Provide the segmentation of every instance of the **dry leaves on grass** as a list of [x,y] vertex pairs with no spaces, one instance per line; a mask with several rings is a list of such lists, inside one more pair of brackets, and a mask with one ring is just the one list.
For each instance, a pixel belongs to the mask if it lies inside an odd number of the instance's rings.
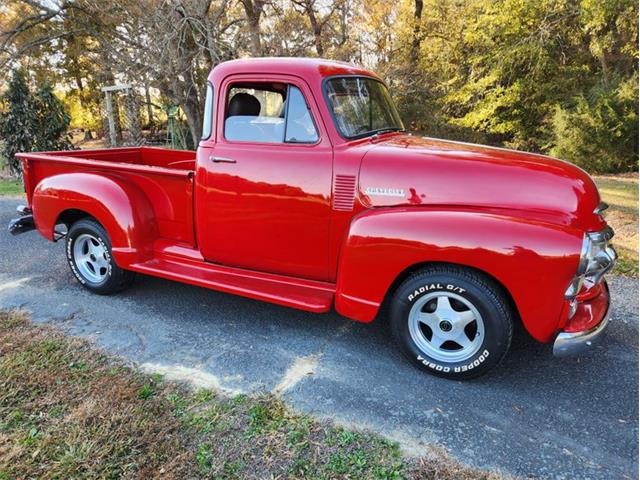
[[440,449],[431,449],[421,458],[404,458],[397,444],[369,432],[347,429],[294,412],[273,395],[225,396],[210,390],[193,391],[155,375],[147,375],[94,348],[86,341],[70,338],[50,327],[32,325],[24,313],[0,311],[0,479],[19,478],[129,478],[328,479],[500,479],[501,475],[474,470],[452,460]]

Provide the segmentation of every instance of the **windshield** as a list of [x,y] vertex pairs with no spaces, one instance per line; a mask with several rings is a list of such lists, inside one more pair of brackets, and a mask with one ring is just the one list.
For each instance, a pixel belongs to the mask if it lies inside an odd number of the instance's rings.
[[350,139],[357,138],[385,131],[403,130],[403,125],[387,90],[383,83],[374,79],[365,77],[330,78],[326,83],[326,95],[338,129],[343,136]]

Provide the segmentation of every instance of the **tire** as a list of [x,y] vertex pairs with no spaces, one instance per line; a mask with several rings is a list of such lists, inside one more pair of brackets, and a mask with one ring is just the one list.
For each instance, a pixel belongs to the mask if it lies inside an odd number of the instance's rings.
[[484,374],[499,364],[508,352],[513,334],[514,317],[507,298],[497,283],[479,272],[461,267],[445,265],[437,265],[423,269],[404,280],[396,290],[391,298],[389,311],[392,335],[401,350],[413,364],[433,375],[458,380],[474,378]]
[[66,238],[66,256],[72,272],[81,285],[95,294],[106,295],[121,291],[131,285],[135,276],[134,272],[127,271],[120,268],[113,259],[110,239],[102,226],[93,219],[83,219],[76,222],[69,228]]

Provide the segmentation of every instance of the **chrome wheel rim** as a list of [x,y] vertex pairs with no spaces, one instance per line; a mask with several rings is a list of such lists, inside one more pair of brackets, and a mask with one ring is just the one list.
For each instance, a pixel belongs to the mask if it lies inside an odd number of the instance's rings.
[[74,262],[79,273],[87,280],[92,283],[100,283],[104,281],[108,275],[109,263],[107,256],[107,252],[102,242],[92,235],[88,234],[82,234],[75,240],[73,248],[73,256]]
[[477,353],[484,341],[485,331],[483,319],[476,307],[462,296],[447,292],[432,292],[419,298],[412,307],[409,314],[409,329],[412,339],[418,348],[426,355],[437,361],[453,363],[467,360]]

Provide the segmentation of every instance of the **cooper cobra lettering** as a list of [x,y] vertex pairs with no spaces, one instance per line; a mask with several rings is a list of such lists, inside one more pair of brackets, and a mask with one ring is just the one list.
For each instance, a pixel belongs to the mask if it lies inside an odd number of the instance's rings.
[[451,371],[456,373],[465,372],[473,369],[477,367],[486,360],[489,355],[490,355],[489,351],[485,349],[481,355],[472,362],[468,364],[460,366],[455,367],[452,369],[449,367],[438,364],[430,360],[426,359],[420,355],[417,356],[417,360],[427,367],[439,372],[447,373]]

